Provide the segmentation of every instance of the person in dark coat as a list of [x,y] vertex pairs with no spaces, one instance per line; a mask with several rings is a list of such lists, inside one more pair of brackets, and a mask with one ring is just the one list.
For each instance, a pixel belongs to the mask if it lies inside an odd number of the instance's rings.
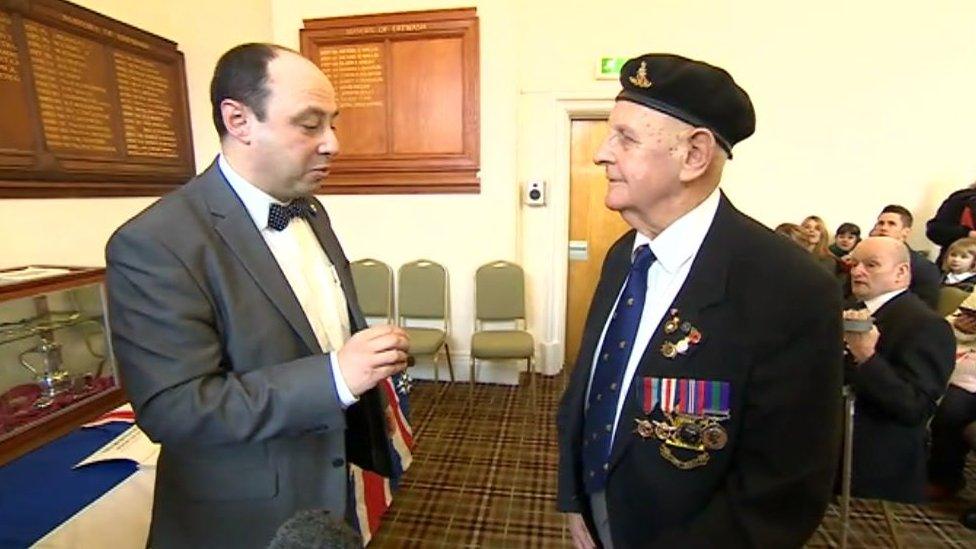
[[926,237],[941,247],[937,263],[941,264],[949,246],[956,240],[966,237],[976,237],[976,181],[968,187],[952,193],[943,202],[938,209],[934,217],[927,222],[926,229]]
[[753,133],[756,116],[747,94],[720,68],[675,55],[647,54],[627,62],[620,73],[623,87],[609,118],[610,133],[594,157],[611,180],[604,203],[634,227],[609,250],[586,321],[580,351],[558,411],[559,453],[557,509],[565,513],[575,547],[799,547],[819,525],[829,500],[839,450],[842,367],[841,299],[834,279],[803,250],[737,210],[717,186],[734,144]]
[[923,502],[925,492],[927,423],[932,418],[954,365],[955,339],[948,323],[908,290],[910,280],[909,251],[900,241],[887,237],[871,237],[861,242],[853,251],[852,292],[874,317],[876,325],[866,332],[845,332],[844,338],[847,345],[846,378],[856,397],[853,439],[852,493],[855,497],[872,498],[911,503]]
[[899,205],[887,205],[879,215],[870,236],[886,236],[902,241],[909,250],[910,254],[910,265],[911,273],[909,290],[917,295],[934,310],[938,310],[939,290],[942,279],[942,274],[938,267],[923,254],[910,248],[907,242],[913,223],[913,216],[909,210]]

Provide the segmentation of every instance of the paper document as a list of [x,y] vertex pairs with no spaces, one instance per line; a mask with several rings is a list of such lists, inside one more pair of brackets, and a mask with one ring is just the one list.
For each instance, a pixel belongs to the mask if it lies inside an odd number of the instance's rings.
[[141,467],[154,467],[159,454],[159,445],[151,441],[138,427],[134,425],[88,457],[74,466],[76,468],[95,463],[114,460],[127,460],[135,462]]
[[10,271],[0,272],[0,285],[10,284],[61,275],[71,273],[71,270],[61,268],[28,266],[24,268]]

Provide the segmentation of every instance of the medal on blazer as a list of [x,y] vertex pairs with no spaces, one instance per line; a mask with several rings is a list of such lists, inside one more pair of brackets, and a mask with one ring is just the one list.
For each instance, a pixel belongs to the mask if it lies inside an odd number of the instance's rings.
[[[727,445],[728,433],[721,423],[730,418],[730,388],[728,382],[704,380],[644,377],[639,385],[641,406],[646,418],[636,418],[635,433],[642,438],[660,441],[659,451],[662,457],[678,468],[685,470],[703,466],[709,462],[710,452],[719,451]],[[690,459],[683,459],[676,455],[672,447],[695,453]],[[652,414],[659,407],[663,416],[663,420],[650,419]]]
[[677,356],[686,354],[696,345],[701,341],[702,335],[700,331],[688,321],[682,321],[679,315],[678,309],[672,308],[669,312],[669,317],[664,321],[663,330],[666,335],[680,333],[680,338],[674,341],[669,340],[665,340],[660,349],[661,355],[668,359],[673,359]]

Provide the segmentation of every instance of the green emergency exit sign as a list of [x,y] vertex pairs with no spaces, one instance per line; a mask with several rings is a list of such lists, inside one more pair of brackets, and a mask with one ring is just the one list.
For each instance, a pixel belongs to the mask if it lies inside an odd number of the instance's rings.
[[628,58],[624,57],[601,57],[599,61],[597,79],[605,79],[616,80],[619,76],[620,71]]

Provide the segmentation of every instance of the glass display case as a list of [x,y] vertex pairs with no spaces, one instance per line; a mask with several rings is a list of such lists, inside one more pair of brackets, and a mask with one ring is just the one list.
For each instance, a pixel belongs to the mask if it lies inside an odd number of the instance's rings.
[[105,304],[104,268],[32,266],[0,270],[0,465],[73,429],[124,402],[111,349]]

